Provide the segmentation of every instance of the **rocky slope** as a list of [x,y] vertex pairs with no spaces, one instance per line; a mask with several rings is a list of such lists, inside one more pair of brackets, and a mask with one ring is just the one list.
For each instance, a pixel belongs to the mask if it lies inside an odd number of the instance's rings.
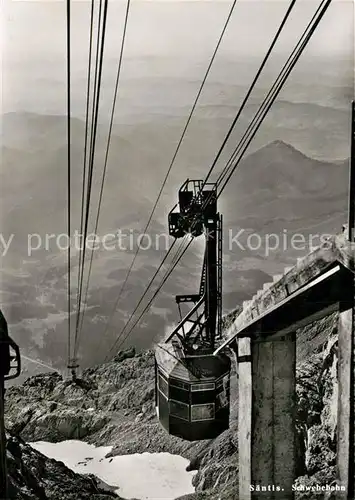
[[297,424],[299,443],[298,449],[299,453],[298,472],[300,476],[299,482],[303,484],[331,484],[335,479],[336,451],[337,397],[337,315],[335,314],[314,324],[311,328],[307,328],[299,332],[297,383]]
[[179,454],[191,459],[201,450],[205,449],[209,442],[189,443],[170,436],[161,428],[156,419],[154,403],[154,357],[151,351],[135,354],[134,349],[119,353],[111,362],[84,371],[81,379],[75,382],[63,380],[62,376],[56,373],[35,376],[30,378],[22,385],[9,388],[6,394],[6,427],[27,441],[45,440],[55,442],[67,439],[80,439],[99,445],[113,445],[112,455],[148,452],[169,452]]
[[[198,471],[193,481],[197,492],[184,500],[201,500],[210,499],[237,500],[238,447],[236,430],[237,420],[237,396],[236,387],[237,375],[233,374],[231,392],[232,405],[231,428],[213,441],[189,443],[169,436],[156,422],[154,406],[154,360],[152,351],[136,354],[133,350],[121,352],[110,362],[84,371],[81,379],[76,382],[66,381],[58,374],[38,375],[27,380],[23,385],[11,388],[7,391],[6,414],[6,427],[26,441],[80,439],[99,445],[113,445],[112,455],[151,452],[168,452],[181,455],[190,460],[190,470]],[[331,483],[335,478],[336,400],[337,395],[336,372],[337,354],[336,318],[334,315],[298,332],[297,398],[298,402],[297,422],[298,436],[298,475],[302,484]],[[306,498],[303,493],[297,498]]]

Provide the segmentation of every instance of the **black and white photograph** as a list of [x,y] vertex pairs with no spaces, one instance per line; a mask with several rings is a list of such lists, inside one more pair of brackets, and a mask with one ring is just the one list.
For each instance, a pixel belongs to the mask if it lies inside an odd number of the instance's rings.
[[5,0],[1,3],[0,196],[0,500],[355,500],[355,5],[353,0]]

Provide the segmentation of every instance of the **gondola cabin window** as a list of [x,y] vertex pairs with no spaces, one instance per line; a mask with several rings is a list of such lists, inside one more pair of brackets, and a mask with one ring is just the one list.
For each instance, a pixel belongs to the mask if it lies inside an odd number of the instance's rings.
[[206,383],[202,384],[196,384],[191,386],[191,391],[194,392],[205,391],[214,390],[215,388],[215,384],[213,383]]
[[195,405],[191,406],[191,421],[195,421],[212,420],[215,418],[215,405],[213,403],[209,404]]
[[168,399],[168,382],[163,378],[161,374],[159,374],[158,377],[158,387],[160,392]]
[[170,381],[170,387],[173,387],[187,391],[191,390],[189,384],[183,382],[173,378],[171,378]]
[[220,408],[226,407],[229,403],[229,396],[228,398],[229,390],[229,376],[225,376],[216,382],[216,395],[217,411],[219,407]]
[[169,402],[170,404],[169,412],[170,410],[170,415],[184,420],[189,421],[189,405],[181,402],[176,401],[171,399]]

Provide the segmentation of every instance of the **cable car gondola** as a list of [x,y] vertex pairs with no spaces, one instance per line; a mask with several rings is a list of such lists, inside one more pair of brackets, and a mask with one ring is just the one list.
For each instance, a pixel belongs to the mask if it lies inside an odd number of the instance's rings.
[[[187,180],[179,190],[179,204],[169,213],[169,234],[176,238],[182,238],[188,233],[196,237],[204,234],[206,242],[203,267],[199,293],[194,295],[177,295],[176,299],[182,320],[165,341],[157,345],[155,353],[156,404],[157,414],[160,422],[170,434],[191,441],[215,438],[229,427],[230,399],[230,376],[231,362],[229,357],[223,354],[213,355],[217,341],[221,338],[222,302],[222,217],[217,211],[217,186],[213,183],[205,183],[201,180]],[[181,308],[182,303],[195,304],[182,319]]]

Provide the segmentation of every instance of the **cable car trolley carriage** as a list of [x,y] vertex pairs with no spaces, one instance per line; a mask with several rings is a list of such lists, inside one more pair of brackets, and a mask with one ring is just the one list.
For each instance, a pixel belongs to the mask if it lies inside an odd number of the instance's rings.
[[[169,214],[169,234],[176,238],[183,238],[187,233],[195,237],[205,235],[205,251],[199,293],[194,295],[176,295],[181,321],[164,343],[158,344],[155,353],[156,404],[157,414],[160,422],[170,434],[191,441],[215,438],[229,427],[230,399],[230,376],[231,362],[229,357],[223,354],[213,355],[217,342],[221,339],[222,315],[222,217],[217,211],[217,185],[199,180],[187,180],[179,191],[179,202]],[[189,312],[182,318],[181,304],[193,304]]]

